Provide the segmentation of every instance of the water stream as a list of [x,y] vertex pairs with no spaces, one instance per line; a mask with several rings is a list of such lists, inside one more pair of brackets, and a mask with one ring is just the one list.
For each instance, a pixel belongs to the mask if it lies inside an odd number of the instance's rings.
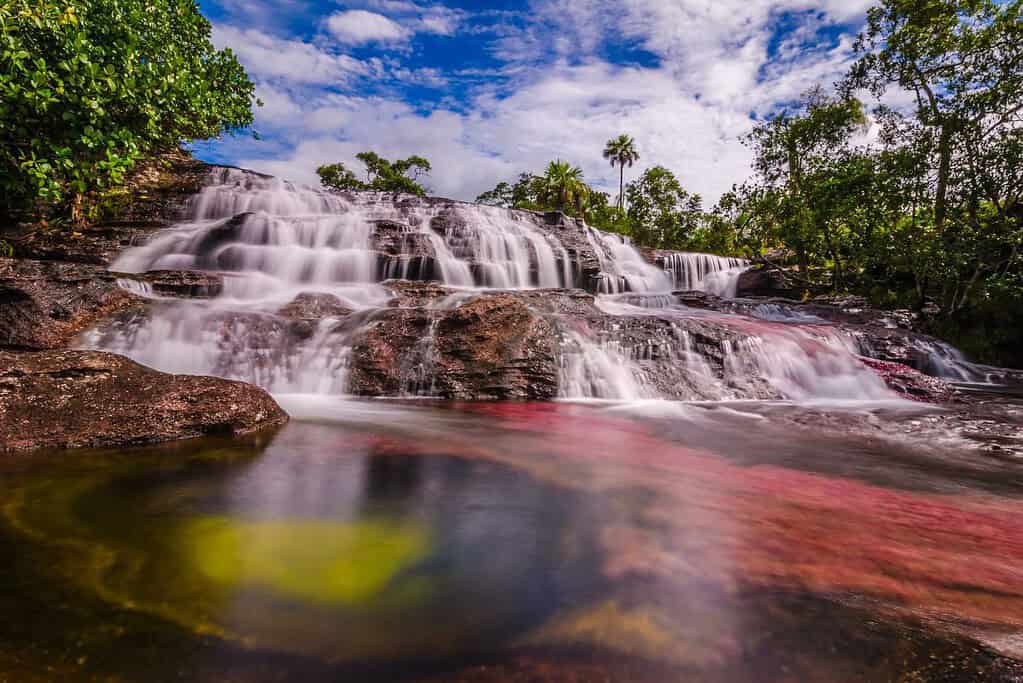
[[[626,240],[559,217],[412,197],[329,194],[235,169],[216,169],[180,224],[125,252],[112,267],[146,304],[83,334],[82,346],[121,353],[160,370],[236,378],[266,387],[293,418],[279,433],[113,451],[43,454],[0,464],[0,681],[242,681],[762,681],[1023,680],[1023,467],[1023,402],[1009,396],[961,410],[903,400],[864,359],[873,349],[852,331],[784,303],[740,301],[712,310],[686,306],[683,290],[732,297],[744,262],[701,254],[677,254],[652,265]],[[457,365],[468,353],[495,354],[485,315],[499,315],[509,337],[537,330],[545,365],[513,369],[556,384],[556,401],[450,402],[442,380],[500,382],[496,361],[474,375]],[[926,371],[962,380],[997,377],[935,341],[910,337]],[[143,274],[176,268],[204,271],[219,278],[212,298],[159,295]],[[398,378],[380,401],[352,397],[354,380],[369,355],[375,370]],[[363,341],[388,323],[403,340],[373,356]]]
[[[744,375],[766,378],[775,398],[800,399],[829,398],[885,400],[894,398],[856,358],[866,351],[846,338],[777,311],[774,315],[722,313],[713,320],[678,303],[672,293],[681,289],[733,296],[738,276],[748,265],[740,260],[701,254],[674,253],[652,266],[623,238],[570,222],[552,228],[543,215],[460,203],[370,194],[342,195],[323,192],[227,167],[213,172],[209,183],[191,203],[184,221],[144,245],[127,250],[111,267],[126,274],[179,269],[210,270],[224,275],[222,292],[211,300],[160,300],[147,313],[86,334],[82,346],[118,352],[160,370],[215,375],[257,383],[272,392],[347,393],[347,357],[362,325],[374,325],[374,312],[395,304],[392,282],[431,281],[469,293],[584,287],[594,294],[603,313],[627,320],[643,316],[682,328],[697,317],[728,332],[713,348],[693,343],[673,332],[656,340],[671,356],[688,361],[695,368],[716,366],[719,394],[674,395],[652,385],[641,354],[653,343],[624,339],[611,324],[598,331],[577,326],[570,316],[553,316],[553,324],[563,329],[558,394],[565,398],[687,397],[705,399],[765,398],[761,383],[743,383]],[[315,332],[295,339],[281,322],[281,310],[298,295],[331,295],[348,320],[318,319]],[[920,351],[930,361],[923,369],[962,380],[975,379],[969,365],[952,350],[933,348]],[[430,349],[426,342],[403,352],[402,365],[426,372],[421,355]],[[400,394],[431,395],[433,383],[424,375]],[[148,295],[147,284],[126,278],[125,285],[137,294]]]

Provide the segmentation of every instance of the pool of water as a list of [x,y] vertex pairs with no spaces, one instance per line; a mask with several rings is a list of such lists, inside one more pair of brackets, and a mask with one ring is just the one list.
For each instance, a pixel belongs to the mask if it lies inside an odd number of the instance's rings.
[[207,441],[122,451],[43,454],[0,464],[0,681],[279,681],[390,680],[413,681],[761,681],[1023,680],[1016,660],[1023,648],[1023,468],[972,450],[957,438],[908,439],[884,425],[934,421],[933,411],[913,406],[813,408],[771,403],[479,404],[372,402],[287,395],[280,401],[296,418],[281,431],[242,442]]

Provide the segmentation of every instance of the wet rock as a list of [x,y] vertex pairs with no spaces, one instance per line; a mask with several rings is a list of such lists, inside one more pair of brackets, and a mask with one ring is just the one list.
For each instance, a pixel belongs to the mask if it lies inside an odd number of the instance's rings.
[[799,298],[799,290],[783,270],[771,266],[759,265],[745,271],[739,275],[736,292],[737,296],[744,297],[753,296],[772,297]]
[[451,310],[423,308],[394,308],[381,311],[357,336],[351,354],[350,392],[362,395],[428,395],[464,400],[515,399],[550,399],[557,395],[558,370],[556,332],[550,321],[532,309],[514,293],[481,295]]
[[11,259],[0,259],[0,347],[33,350],[57,349],[66,346],[78,333],[102,318],[122,309],[139,305],[141,300],[119,287],[114,276],[99,267],[85,264]]
[[278,314],[283,317],[296,320],[318,320],[329,317],[334,318],[345,317],[353,311],[344,305],[338,297],[330,293],[314,292],[300,293],[290,302],[279,310]]
[[863,363],[877,372],[884,380],[888,387],[905,397],[910,399],[932,403],[944,403],[953,399],[957,393],[953,386],[942,380],[926,375],[903,364],[867,358],[861,358]]
[[154,371],[115,354],[81,351],[54,351],[25,353],[0,352],[0,453],[45,448],[102,447],[127,446],[211,435],[240,435],[283,424],[288,418],[267,393],[254,386],[216,378],[170,375]]
[[213,298],[222,294],[224,283],[224,276],[218,273],[197,271],[166,270],[168,271],[152,271],[142,274],[123,275],[120,279],[137,281],[143,288],[148,286],[152,293],[159,296],[182,298]]

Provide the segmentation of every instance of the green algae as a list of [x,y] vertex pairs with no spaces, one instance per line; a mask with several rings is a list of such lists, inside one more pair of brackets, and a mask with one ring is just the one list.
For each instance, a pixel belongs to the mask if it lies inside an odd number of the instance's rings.
[[227,586],[257,585],[291,596],[319,603],[357,607],[377,598],[403,572],[408,570],[427,556],[431,547],[430,532],[421,526],[378,519],[364,519],[352,521],[299,519],[244,520],[221,515],[214,515],[187,521],[182,528],[182,536],[196,566],[205,576]]

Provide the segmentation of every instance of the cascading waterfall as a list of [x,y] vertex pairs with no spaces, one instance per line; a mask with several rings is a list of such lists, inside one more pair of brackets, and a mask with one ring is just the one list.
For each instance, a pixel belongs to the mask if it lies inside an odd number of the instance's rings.
[[627,237],[605,233],[592,228],[587,228],[586,234],[590,244],[600,263],[602,278],[597,291],[602,294],[615,294],[629,292],[667,292],[671,290],[671,280],[665,272],[647,263],[631,245]]
[[735,296],[739,277],[749,266],[749,262],[742,259],[698,253],[676,252],[658,258],[661,265],[672,281],[675,290],[703,291],[720,296],[731,298]]
[[[457,291],[429,306],[423,335],[397,360],[403,396],[433,396],[436,392],[438,315],[455,309],[484,290],[567,289],[582,283],[589,287],[611,322],[601,330],[560,322],[560,396],[628,400],[659,397],[713,399],[757,397],[878,399],[892,396],[878,376],[861,364],[849,344],[798,324],[720,314],[713,324],[729,332],[725,341],[695,344],[688,328],[696,313],[678,304],[671,292],[691,288],[731,296],[744,261],[700,254],[679,253],[661,257],[660,267],[648,264],[627,239],[582,226],[548,227],[541,215],[505,209],[374,193],[338,194],[314,190],[238,169],[216,168],[207,186],[191,201],[184,221],[154,237],[148,244],[127,250],[110,269],[125,274],[162,270],[199,270],[220,272],[224,284],[212,300],[157,297],[143,281],[126,277],[122,286],[154,300],[148,310],[91,331],[82,338],[84,346],[118,352],[163,371],[215,375],[252,382],[276,393],[346,393],[355,342],[385,311],[395,295],[391,280],[432,280]],[[331,311],[304,316],[288,310],[299,295],[319,297]],[[629,328],[653,320],[662,327],[642,338],[629,337]],[[665,371],[685,386],[684,390],[666,386]]]

